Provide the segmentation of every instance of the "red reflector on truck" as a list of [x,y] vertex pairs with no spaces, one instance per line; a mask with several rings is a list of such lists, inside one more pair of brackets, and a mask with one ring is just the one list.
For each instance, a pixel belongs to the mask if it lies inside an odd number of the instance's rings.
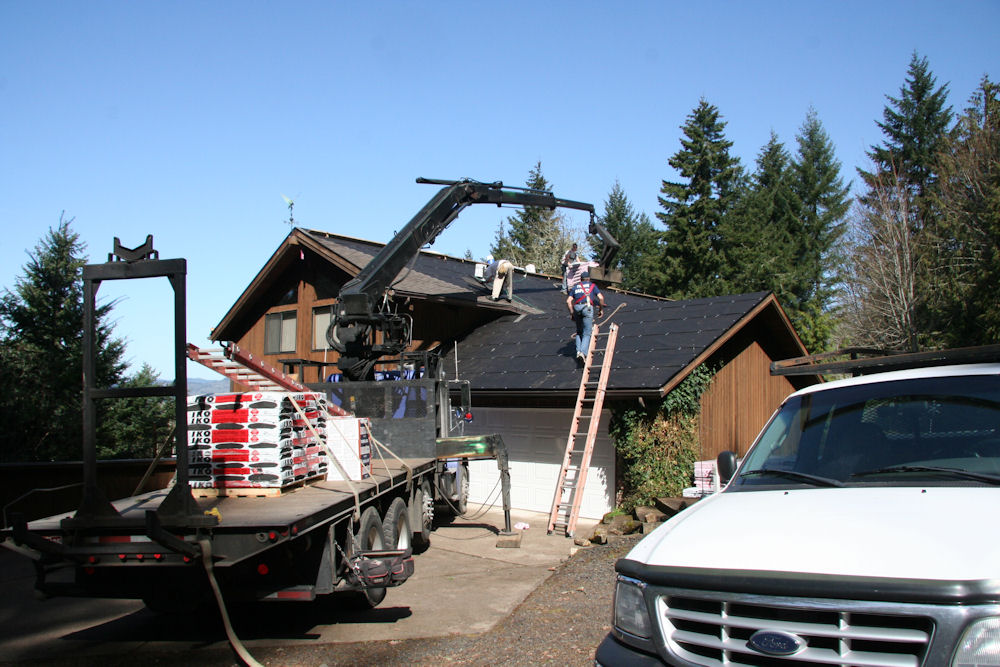
[[278,591],[275,596],[279,599],[312,600],[313,598],[311,591]]

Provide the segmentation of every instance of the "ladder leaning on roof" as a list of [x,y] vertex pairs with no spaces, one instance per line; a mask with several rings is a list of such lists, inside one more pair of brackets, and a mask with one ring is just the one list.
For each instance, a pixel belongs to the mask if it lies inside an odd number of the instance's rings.
[[[588,353],[585,361],[575,409],[567,441],[566,449],[555,491],[547,531],[550,535],[556,527],[565,527],[567,537],[573,537],[578,519],[588,470],[597,434],[618,332],[618,324],[611,324],[606,334],[600,333],[598,325],[594,325]],[[586,436],[581,450],[577,447],[580,434],[581,420],[585,420]],[[600,365],[600,374],[597,380],[590,380],[592,367],[596,364]]]
[[[309,388],[274,368],[257,359],[234,344],[229,344],[220,349],[203,350],[188,342],[187,347],[187,357],[227,377],[232,381],[255,390],[264,391],[309,392]],[[325,407],[329,413],[344,416],[351,414],[336,405],[329,404]]]

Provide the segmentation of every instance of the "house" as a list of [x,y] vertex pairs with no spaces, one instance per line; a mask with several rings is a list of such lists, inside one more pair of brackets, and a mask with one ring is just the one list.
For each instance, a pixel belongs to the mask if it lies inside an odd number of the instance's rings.
[[[501,433],[510,453],[513,506],[524,510],[549,511],[581,378],[571,337],[575,330],[556,276],[518,272],[514,278],[514,303],[491,301],[487,288],[474,277],[476,263],[424,251],[401,273],[391,289],[395,303],[413,318],[413,349],[441,349],[448,375],[471,381],[475,419],[466,433]],[[675,301],[605,288],[606,318],[620,326],[604,411],[580,515],[598,518],[615,505],[615,453],[607,428],[611,408],[659,400],[703,362],[718,370],[710,389],[702,396],[701,459],[711,459],[727,448],[742,454],[779,403],[793,390],[817,380],[806,376],[770,376],[770,361],[807,353],[774,295],[768,292]],[[233,342],[275,366],[296,371],[303,382],[322,382],[336,372],[336,352],[329,349],[325,335],[340,286],[359,272],[383,245],[313,230],[293,229],[210,335],[213,340]],[[473,462],[470,500],[488,502],[496,492],[497,470],[493,462]]]

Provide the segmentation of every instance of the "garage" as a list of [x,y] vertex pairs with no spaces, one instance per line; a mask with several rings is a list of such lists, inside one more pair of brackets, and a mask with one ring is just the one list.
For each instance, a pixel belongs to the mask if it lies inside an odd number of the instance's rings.
[[[565,450],[573,413],[571,409],[493,408],[475,408],[475,422],[465,429],[467,433],[500,433],[508,449],[511,484],[511,503],[513,508],[546,513],[550,512],[556,485]],[[580,516],[599,519],[614,507],[614,449],[608,433],[609,412],[605,409],[602,413],[582,500]],[[470,465],[470,502],[500,504],[499,472],[495,461],[473,461]]]

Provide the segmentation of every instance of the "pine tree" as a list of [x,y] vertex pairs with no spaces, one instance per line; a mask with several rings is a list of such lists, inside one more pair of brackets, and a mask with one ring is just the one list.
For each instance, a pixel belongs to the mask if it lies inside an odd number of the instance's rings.
[[948,84],[938,87],[935,78],[929,69],[928,60],[913,53],[908,69],[908,76],[898,98],[887,95],[889,103],[883,110],[883,121],[877,124],[885,136],[884,144],[872,147],[868,154],[877,168],[875,173],[857,170],[871,189],[879,174],[896,173],[901,176],[913,201],[910,205],[915,214],[916,231],[928,224],[933,214],[930,199],[934,194],[937,177],[936,158],[946,139],[952,119],[952,109],[947,104]]
[[[104,401],[106,411],[97,440],[99,458],[152,458],[156,455],[158,448],[171,434],[174,417],[173,400],[157,397],[121,398]],[[124,379],[119,386],[123,388],[132,388],[152,386],[158,382],[158,375],[152,367],[144,363],[136,373]]]
[[[57,228],[53,229],[37,244],[13,290],[6,290],[0,301],[0,371],[5,389],[0,426],[0,459],[10,461],[74,460],[81,457],[82,427],[82,354],[83,298],[81,281],[84,245],[70,226],[73,221],[61,217]],[[105,303],[95,309],[97,359],[95,379],[99,386],[109,386],[122,380],[125,367],[123,342],[113,336],[113,326],[108,320],[113,304]]]
[[[535,265],[538,271],[560,276],[561,259],[564,253],[576,240],[575,235],[568,227],[564,217],[559,211],[541,207],[525,207],[506,219],[506,226],[502,223],[490,251],[494,257],[506,259],[518,266]],[[535,190],[548,191],[552,189],[542,173],[540,160],[530,171],[525,187]]]
[[810,109],[797,137],[798,153],[792,165],[794,176],[793,186],[801,204],[800,222],[801,228],[795,235],[799,242],[793,262],[801,275],[795,298],[799,305],[795,325],[807,348],[815,353],[826,350],[832,337],[836,322],[832,310],[836,294],[838,256],[836,251],[846,228],[845,220],[850,207],[850,185],[844,185],[840,173],[841,166],[835,157],[835,149],[814,110]]
[[1000,301],[996,294],[996,287],[1000,282],[1000,86],[985,76],[958,121],[955,132],[938,157],[940,180],[936,203],[941,219],[928,235],[933,250],[934,266],[926,307],[929,345],[946,347],[996,343],[1000,338]]
[[801,205],[792,187],[790,156],[773,131],[770,140],[761,150],[758,156],[756,169],[751,178],[748,192],[725,218],[719,228],[724,259],[723,270],[727,292],[773,291],[786,309],[793,313],[798,311],[799,304],[795,294],[798,281],[797,268],[793,260],[796,242],[795,234]]
[[[645,213],[636,213],[617,180],[604,205],[604,215],[599,217],[599,221],[618,242],[620,247],[614,265],[605,269],[618,269],[622,271],[622,284],[625,289],[644,291],[649,289],[644,268],[648,263],[656,263],[659,255],[656,231]],[[598,238],[589,236],[588,240],[593,256],[599,257],[603,248]]]
[[724,287],[722,276],[724,263],[720,250],[719,224],[733,208],[742,189],[742,169],[737,158],[730,155],[731,142],[724,138],[725,125],[716,107],[701,99],[698,105],[688,116],[683,131],[682,148],[667,162],[684,180],[680,182],[663,181],[658,200],[663,211],[655,213],[666,228],[661,237],[663,252],[660,266],[651,279],[657,294],[675,297],[693,297],[717,295]]

